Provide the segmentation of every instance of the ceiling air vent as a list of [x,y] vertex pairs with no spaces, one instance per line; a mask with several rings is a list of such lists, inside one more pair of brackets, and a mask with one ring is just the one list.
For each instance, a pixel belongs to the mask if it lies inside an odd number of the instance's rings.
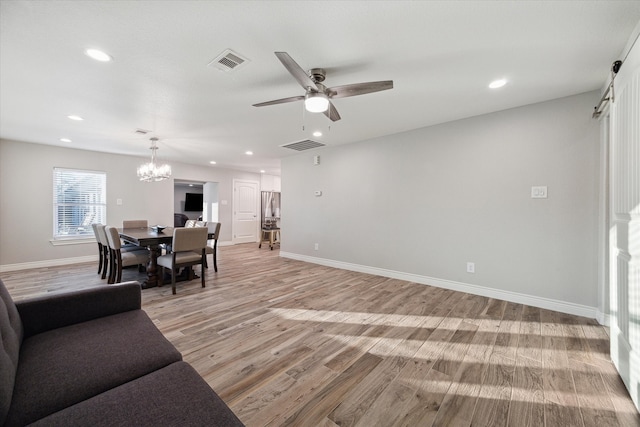
[[282,145],[280,147],[292,149],[298,151],[303,151],[319,147],[325,146],[325,144],[316,141],[310,140],[304,140]]
[[235,52],[230,49],[227,49],[224,51],[212,61],[207,66],[213,66],[217,68],[222,71],[228,72],[237,69],[250,60]]

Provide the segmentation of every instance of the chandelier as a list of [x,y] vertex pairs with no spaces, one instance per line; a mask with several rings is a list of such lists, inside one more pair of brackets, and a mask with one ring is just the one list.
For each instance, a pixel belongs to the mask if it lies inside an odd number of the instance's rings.
[[161,166],[156,165],[156,150],[159,148],[155,145],[159,138],[151,137],[152,145],[150,148],[152,152],[151,162],[142,165],[138,167],[137,172],[140,181],[150,182],[155,181],[159,181],[167,179],[171,176],[171,167],[167,164],[159,165]]

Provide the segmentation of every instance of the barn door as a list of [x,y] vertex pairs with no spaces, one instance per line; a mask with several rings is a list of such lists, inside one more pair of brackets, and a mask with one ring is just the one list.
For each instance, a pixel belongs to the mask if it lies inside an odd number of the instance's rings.
[[611,131],[611,198],[610,265],[611,357],[636,406],[640,408],[640,216],[640,43],[628,55],[615,79],[614,88],[614,99],[611,105],[610,125]]

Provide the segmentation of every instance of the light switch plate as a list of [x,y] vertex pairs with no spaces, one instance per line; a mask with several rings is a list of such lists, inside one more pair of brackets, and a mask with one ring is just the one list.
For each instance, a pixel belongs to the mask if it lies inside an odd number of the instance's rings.
[[531,189],[531,198],[547,198],[547,194],[548,194],[547,190],[547,186],[532,186]]

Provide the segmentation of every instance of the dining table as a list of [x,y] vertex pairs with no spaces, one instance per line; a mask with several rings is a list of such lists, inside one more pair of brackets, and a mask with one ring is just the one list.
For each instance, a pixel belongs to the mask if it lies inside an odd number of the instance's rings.
[[143,289],[154,287],[158,286],[158,269],[157,260],[161,253],[161,244],[172,244],[174,227],[167,227],[161,230],[153,227],[143,227],[141,228],[118,228],[119,235],[122,240],[139,246],[148,248],[150,255],[149,263],[146,267],[147,273],[147,278],[141,285]]
[[[156,227],[144,227],[140,228],[118,228],[119,235],[122,240],[139,246],[148,248],[150,255],[149,263],[146,267],[147,273],[147,278],[141,285],[142,289],[157,287],[159,283],[159,279],[157,259],[162,253],[161,245],[168,245],[172,244],[173,238],[174,227],[166,227],[159,229]],[[185,274],[177,278],[177,281],[190,280],[197,278],[194,274],[191,268],[187,268]],[[215,233],[209,232],[208,239],[214,238]]]

